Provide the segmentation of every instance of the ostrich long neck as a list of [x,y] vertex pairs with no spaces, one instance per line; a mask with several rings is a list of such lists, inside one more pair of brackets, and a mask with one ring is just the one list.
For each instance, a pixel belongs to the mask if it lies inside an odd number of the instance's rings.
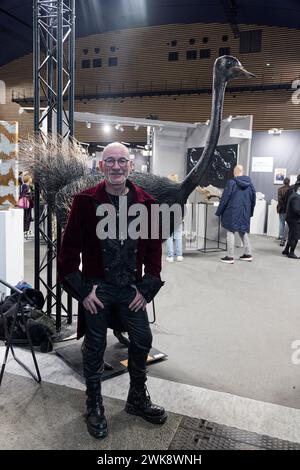
[[191,192],[201,183],[201,180],[205,173],[209,165],[217,144],[220,132],[220,126],[221,124],[224,96],[226,85],[225,81],[215,76],[214,73],[213,86],[211,121],[207,141],[201,157],[195,166],[185,178],[181,185],[181,189],[184,194],[184,200],[186,201]]

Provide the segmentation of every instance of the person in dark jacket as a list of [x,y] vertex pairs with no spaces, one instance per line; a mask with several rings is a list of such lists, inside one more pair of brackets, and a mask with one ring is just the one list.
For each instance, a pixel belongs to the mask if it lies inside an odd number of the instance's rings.
[[299,184],[300,182],[300,174],[298,174],[297,177],[296,182],[295,184],[290,186],[286,192],[284,196],[283,203],[283,212],[286,213],[287,209],[288,200],[295,190],[295,185]]
[[284,211],[285,206],[284,201],[286,192],[289,190],[290,186],[290,178],[285,178],[283,182],[284,184],[285,185],[279,187],[278,192],[278,197],[277,212],[279,215],[279,234],[280,246],[284,246],[286,238],[285,234],[285,230],[286,222],[285,217],[286,215]]
[[289,228],[289,235],[287,243],[284,250],[282,254],[286,255],[290,258],[294,259],[298,259],[295,253],[296,247],[300,238],[300,181],[294,185],[294,191],[290,197],[287,204],[286,220],[288,224]]
[[[122,331],[128,331],[130,342],[128,353],[128,370],[130,377],[130,387],[125,410],[129,413],[140,416],[154,424],[162,424],[168,419],[164,408],[152,404],[146,385],[146,363],[152,343],[152,337],[145,305],[152,300],[163,284],[160,277],[162,250],[162,240],[149,237],[134,239],[127,233],[122,232],[118,222],[122,217],[122,209],[128,208],[137,203],[146,207],[149,220],[148,233],[151,233],[151,207],[155,202],[154,198],[127,179],[132,167],[127,147],[119,143],[113,143],[104,148],[100,167],[104,175],[104,180],[94,187],[75,195],[69,218],[64,233],[58,260],[58,269],[59,279],[67,291],[80,302],[78,325],[78,339],[85,334],[82,350],[84,375],[86,380],[87,408],[86,422],[88,431],[95,439],[107,436],[107,426],[101,394],[101,378],[104,368],[103,358],[106,346],[107,327],[115,327],[114,321],[117,317],[123,327]],[[116,233],[108,232],[107,238],[102,238],[99,226],[104,217],[98,212],[109,206],[114,212],[117,228]],[[82,254],[82,273],[78,268]]]
[[250,228],[250,219],[253,215],[256,199],[256,192],[249,176],[243,176],[243,169],[242,165],[237,165],[234,169],[234,178],[229,180],[223,192],[216,214],[217,216],[221,216],[221,224],[227,231],[227,256],[220,259],[223,263],[234,264],[234,233],[238,233],[242,241],[244,249],[244,254],[240,256],[240,260],[248,261],[252,261],[251,247],[248,235]]

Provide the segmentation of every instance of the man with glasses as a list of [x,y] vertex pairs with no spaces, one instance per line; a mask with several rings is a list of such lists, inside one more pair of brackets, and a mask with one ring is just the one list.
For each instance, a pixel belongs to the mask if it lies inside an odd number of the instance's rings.
[[[163,424],[168,416],[163,408],[152,404],[146,385],[146,361],[153,342],[145,305],[152,300],[163,284],[160,277],[161,267],[162,243],[161,239],[142,238],[131,239],[128,232],[119,236],[119,219],[124,206],[128,208],[133,204],[139,203],[147,208],[148,234],[151,234],[151,206],[156,202],[149,194],[127,179],[132,169],[128,148],[119,143],[112,143],[104,148],[100,168],[105,178],[96,186],[83,191],[75,196],[64,234],[58,261],[59,277],[65,289],[79,301],[81,306],[78,319],[78,339],[85,335],[82,348],[84,373],[86,381],[87,407],[86,419],[88,432],[94,437],[101,438],[107,436],[107,427],[101,393],[101,378],[104,367],[103,357],[105,352],[107,328],[115,325],[116,319],[123,330],[128,332],[130,343],[128,350],[128,369],[130,377],[130,387],[125,409],[128,413],[140,416],[153,423]],[[97,225],[102,219],[98,211],[104,203],[114,208],[116,217],[115,237],[111,236],[104,238],[98,236]],[[128,217],[127,227],[135,217]],[[82,255],[82,272],[78,269]]]

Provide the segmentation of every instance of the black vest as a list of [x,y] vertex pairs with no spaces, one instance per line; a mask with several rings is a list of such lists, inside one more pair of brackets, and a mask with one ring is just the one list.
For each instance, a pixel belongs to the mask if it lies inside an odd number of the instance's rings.
[[[116,234],[117,238],[115,239],[105,238],[107,239],[101,239],[101,253],[105,276],[105,281],[119,287],[124,287],[136,282],[136,274],[137,270],[136,266],[138,246],[139,240],[132,240],[131,238],[119,239],[119,229],[118,218],[119,200],[117,196],[113,198],[110,194],[109,197],[116,210],[117,214]],[[127,194],[127,209],[132,204],[133,194],[131,189]],[[128,217],[128,225],[136,217]],[[100,203],[96,203],[96,209]],[[101,217],[96,217],[100,220],[101,220]]]

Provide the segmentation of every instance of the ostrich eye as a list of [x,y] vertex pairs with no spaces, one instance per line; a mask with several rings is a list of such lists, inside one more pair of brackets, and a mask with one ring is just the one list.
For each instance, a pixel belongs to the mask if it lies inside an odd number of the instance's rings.
[[228,60],[227,65],[228,67],[232,67],[236,65],[237,65],[236,61],[232,60]]

